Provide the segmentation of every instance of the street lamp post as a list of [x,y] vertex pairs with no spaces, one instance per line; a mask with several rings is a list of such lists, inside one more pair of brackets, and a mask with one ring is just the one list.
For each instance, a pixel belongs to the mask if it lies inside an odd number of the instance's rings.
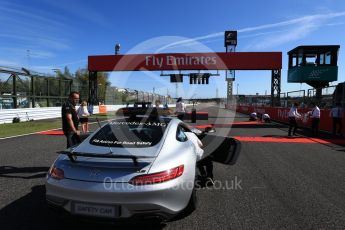
[[115,90],[116,92],[116,87],[113,87],[112,90],[113,91],[112,94],[113,98],[112,96],[113,101],[113,105],[115,105],[116,101],[116,95]]
[[138,103],[138,97],[139,91],[135,90],[134,90],[136,94],[136,100]]
[[153,87],[152,101],[152,103],[154,103],[155,97],[155,87]]
[[119,43],[118,42],[115,46],[115,55],[118,55],[120,50],[120,46],[121,47]]
[[141,100],[142,102],[146,99],[144,97],[145,95],[143,91],[140,91],[141,95]]

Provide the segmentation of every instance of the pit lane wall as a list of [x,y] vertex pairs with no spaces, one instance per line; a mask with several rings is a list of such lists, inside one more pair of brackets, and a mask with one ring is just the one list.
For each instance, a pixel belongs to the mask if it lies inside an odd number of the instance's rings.
[[[249,114],[253,112],[262,113],[260,114],[267,113],[271,118],[271,120],[277,121],[283,123],[288,123],[288,113],[291,108],[275,107],[262,107],[243,105],[239,105],[237,106],[229,106],[228,109],[236,110],[237,112],[245,114]],[[321,109],[320,119],[320,123],[319,127],[321,131],[332,132],[332,119],[329,114],[330,114],[330,109]],[[299,127],[307,128],[311,128],[311,118],[306,114],[313,109],[307,108],[309,109],[303,108],[299,108],[298,111],[302,116],[302,118],[297,120]],[[343,115],[343,125],[345,120]]]
[[[8,123],[12,123],[14,117],[19,117],[21,122],[23,122],[31,120],[39,120],[57,118],[61,118],[61,107],[46,107],[44,108],[34,108],[12,109],[8,109],[0,110],[0,124]],[[93,111],[94,114],[105,113],[109,112],[116,111],[120,108],[123,108],[127,106],[125,105],[101,105],[99,106],[94,106]],[[170,103],[169,108],[174,108],[176,104],[171,104]],[[187,104],[188,107],[191,104]],[[132,107],[134,105],[128,105]]]
[[[48,107],[44,108],[34,108],[12,109],[8,109],[0,110],[0,124],[8,123],[12,123],[14,117],[19,117],[21,122],[23,122],[31,120],[39,120],[56,118],[60,118],[61,116],[61,107]],[[94,108],[93,113],[96,114],[100,113],[100,107],[98,106],[94,106]],[[108,112],[109,111],[113,111],[118,108],[124,106],[109,106]]]

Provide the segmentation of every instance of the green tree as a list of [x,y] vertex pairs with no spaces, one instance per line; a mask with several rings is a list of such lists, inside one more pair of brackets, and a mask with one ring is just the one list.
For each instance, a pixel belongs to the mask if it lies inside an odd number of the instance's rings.
[[103,72],[99,72],[97,75],[98,81],[98,100],[104,102],[105,102],[107,89],[108,88],[112,85],[111,84],[108,80],[108,73]]
[[[88,99],[89,83],[89,71],[86,69],[78,69],[75,73],[75,77],[72,79],[74,80],[73,89],[80,92],[80,95],[83,101]],[[101,101],[105,102],[106,97],[107,89],[111,84],[108,79],[109,77],[108,73],[103,72],[99,72],[97,75],[98,81],[98,94],[97,96],[99,101]]]

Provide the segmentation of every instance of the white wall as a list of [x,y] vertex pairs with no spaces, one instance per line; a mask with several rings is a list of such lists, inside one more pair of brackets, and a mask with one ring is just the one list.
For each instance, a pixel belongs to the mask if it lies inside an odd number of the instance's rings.
[[[35,120],[40,120],[54,118],[61,118],[61,107],[48,107],[44,108],[34,108],[12,109],[8,109],[0,110],[0,124],[7,123],[12,123],[13,118],[19,116],[21,122],[24,122],[32,119]],[[124,108],[126,106],[124,105],[106,105],[107,109],[107,111],[116,111],[120,108]],[[95,114],[99,113],[99,107],[94,105],[94,109],[93,113]],[[171,108],[175,107],[175,104],[172,104],[168,106]],[[132,106],[134,105],[129,105]]]

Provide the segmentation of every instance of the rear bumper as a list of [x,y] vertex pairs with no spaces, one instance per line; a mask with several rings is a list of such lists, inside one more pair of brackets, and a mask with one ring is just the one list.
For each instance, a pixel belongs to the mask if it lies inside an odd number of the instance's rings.
[[[150,220],[155,219],[161,221],[165,221],[173,219],[178,213],[172,213],[168,210],[164,210],[164,208],[158,206],[154,207],[155,206],[150,205],[150,207],[146,206],[139,210],[131,210],[131,216],[124,216],[121,211],[128,208],[128,206],[121,206],[119,209],[119,216],[114,218],[100,217],[94,216],[80,215],[71,213],[70,211],[66,209],[66,206],[57,205],[54,201],[57,197],[50,197],[52,196],[46,198],[47,205],[49,209],[61,217],[70,218],[75,217],[89,221],[102,222],[124,221],[124,222],[128,221],[137,220],[146,220],[146,219]],[[66,205],[70,205],[70,201],[66,200]],[[62,198],[57,198],[60,199]]]
[[183,210],[187,205],[191,196],[194,184],[194,179],[190,185],[182,182],[187,178],[182,177],[164,183],[152,185],[140,186],[136,186],[126,183],[101,183],[78,181],[65,179],[60,181],[50,178],[47,179],[46,186],[46,198],[48,205],[56,210],[74,215],[72,204],[76,202],[89,204],[115,206],[118,210],[118,214],[115,219],[139,218],[156,217],[163,219],[170,219]]

